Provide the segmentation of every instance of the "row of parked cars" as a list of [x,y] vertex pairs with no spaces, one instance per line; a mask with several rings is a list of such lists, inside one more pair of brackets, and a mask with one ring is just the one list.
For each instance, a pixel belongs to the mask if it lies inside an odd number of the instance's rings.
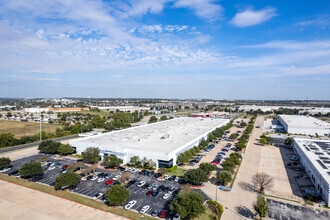
[[215,158],[211,163],[212,164],[216,166],[220,164],[221,160],[227,153],[232,145],[233,144],[229,143],[223,148],[222,149],[218,154],[217,154]]
[[[161,218],[165,218],[168,217],[170,219],[176,220],[180,220],[180,215],[178,213],[176,214],[167,210],[155,210],[150,214],[155,217],[157,216]],[[135,200],[131,200],[124,208],[128,210],[129,210],[134,207],[134,205],[138,202]],[[151,209],[150,205],[146,205],[142,207],[139,212],[142,214],[144,214]]]
[[197,155],[194,159],[190,161],[188,165],[193,166],[197,164],[197,162],[198,164],[201,159],[202,159],[202,155]]

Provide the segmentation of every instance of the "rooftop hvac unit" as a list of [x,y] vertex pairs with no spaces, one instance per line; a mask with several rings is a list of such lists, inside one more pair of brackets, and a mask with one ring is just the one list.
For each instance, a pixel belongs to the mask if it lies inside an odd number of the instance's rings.
[[164,134],[161,138],[161,139],[165,139],[169,138],[169,134],[168,133]]

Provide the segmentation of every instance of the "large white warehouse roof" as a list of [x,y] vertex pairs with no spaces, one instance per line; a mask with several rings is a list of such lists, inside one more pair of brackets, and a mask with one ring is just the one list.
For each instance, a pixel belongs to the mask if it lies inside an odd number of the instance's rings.
[[223,126],[229,122],[229,119],[193,118],[185,118],[173,119],[161,122],[126,129],[117,131],[110,132],[95,136],[74,140],[70,142],[71,144],[78,145],[82,143],[92,146],[99,146],[100,149],[108,148],[116,151],[120,151],[126,148],[145,151],[163,153],[167,154],[206,133],[211,131],[217,127]]
[[305,128],[320,129],[330,129],[330,124],[326,122],[310,116],[294,115],[280,115],[281,118],[291,127]]

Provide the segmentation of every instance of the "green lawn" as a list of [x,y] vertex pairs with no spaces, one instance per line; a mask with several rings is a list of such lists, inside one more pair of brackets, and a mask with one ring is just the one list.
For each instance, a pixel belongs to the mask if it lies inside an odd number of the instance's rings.
[[184,175],[184,169],[180,168],[177,168],[177,169],[171,172],[165,173],[168,175],[173,175],[181,177]]
[[[69,200],[89,206],[106,211],[112,213],[132,219],[141,219],[141,214],[140,214],[136,212],[125,210],[123,208],[119,207],[113,207],[109,206],[102,202],[97,201],[72,193],[66,190],[60,190],[56,191],[53,187],[48,186],[33,182],[30,182],[26,180],[9,176],[2,174],[0,174],[0,180],[4,180],[10,182],[40,191],[61,197]],[[148,216],[144,216],[143,220],[144,219],[146,219],[150,220],[155,219],[155,218]]]

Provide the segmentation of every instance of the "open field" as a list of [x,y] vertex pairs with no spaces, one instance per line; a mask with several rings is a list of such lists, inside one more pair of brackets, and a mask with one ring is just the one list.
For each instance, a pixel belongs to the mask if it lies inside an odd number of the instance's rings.
[[[40,123],[34,122],[24,122],[16,121],[0,120],[0,133],[10,133],[14,134],[16,138],[19,138],[26,135],[34,135],[39,133],[40,131]],[[62,126],[61,125],[57,125],[49,124],[42,123],[42,130],[48,133],[52,133],[56,131],[56,128],[61,128]]]
[[[120,207],[114,207],[108,206],[102,202],[96,201],[95,200],[78,195],[65,190],[63,191],[59,190],[57,191],[52,187],[33,182],[30,182],[26,180],[8,176],[1,174],[0,176],[0,180],[3,180],[27,187],[33,189],[50,194],[66,199],[79,203],[70,207],[72,208],[77,205],[81,207],[79,210],[87,209],[87,207],[81,205],[81,204],[89,206],[107,212],[109,212],[132,219],[141,219],[141,214],[131,211],[127,211]],[[51,206],[48,208],[49,212],[53,213],[61,211],[60,209],[58,210]],[[93,213],[88,213],[88,215],[79,219],[91,219],[94,217],[89,217],[89,215],[93,216]],[[145,215],[143,219],[156,219]],[[71,214],[70,219],[75,219],[74,214],[78,215],[78,213]],[[36,206],[33,210],[39,210]],[[16,194],[16,190],[11,193]],[[57,218],[60,219],[67,219],[65,218]],[[104,212],[103,215],[107,215]],[[30,204],[31,206],[34,204]],[[56,199],[56,197],[53,198]],[[23,200],[26,201],[26,199]],[[113,218],[108,218],[111,219]]]

